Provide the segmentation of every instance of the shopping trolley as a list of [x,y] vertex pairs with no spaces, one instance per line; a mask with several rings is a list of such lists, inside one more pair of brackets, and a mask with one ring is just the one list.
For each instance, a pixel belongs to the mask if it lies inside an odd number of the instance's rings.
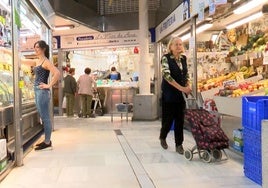
[[100,116],[103,116],[104,114],[103,110],[103,106],[100,98],[100,93],[98,91],[94,91],[93,93],[92,104],[93,105],[92,114],[96,115],[96,114]]
[[[184,94],[184,98],[186,102],[186,106],[185,119],[190,123],[191,127],[191,132],[194,138],[196,145],[191,149],[185,149],[184,154],[185,158],[190,161],[193,157],[193,155],[197,153],[200,159],[208,163],[212,161],[216,161],[227,160],[228,156],[224,149],[229,148],[229,139],[221,128],[220,126],[220,122],[216,122],[213,115],[208,111],[204,109],[198,107],[197,101],[192,94],[187,97]],[[227,157],[221,158],[223,153]]]

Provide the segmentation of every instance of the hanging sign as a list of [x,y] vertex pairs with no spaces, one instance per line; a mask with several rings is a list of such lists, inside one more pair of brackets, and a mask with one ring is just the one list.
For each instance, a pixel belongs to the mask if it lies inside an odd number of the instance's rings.
[[198,20],[201,21],[205,20],[204,19],[204,16],[205,2],[203,1],[202,0],[199,4],[199,5]]
[[215,5],[220,5],[228,3],[227,2],[227,0],[213,0],[215,1]]
[[99,33],[101,32],[96,33],[80,35],[71,35],[61,36],[60,45],[61,48],[71,48],[92,47],[100,46],[129,45],[137,45],[138,43],[138,35],[139,31],[137,30],[130,30],[128,31],[111,32]]
[[215,0],[209,0],[209,15],[211,15],[215,14],[216,8],[215,4]]
[[188,0],[183,0],[183,21],[184,21],[190,18],[190,1]]
[[182,24],[183,20],[183,4],[182,4],[179,6],[166,18],[156,27],[155,31],[156,41],[158,41],[165,37],[171,33],[175,30]]

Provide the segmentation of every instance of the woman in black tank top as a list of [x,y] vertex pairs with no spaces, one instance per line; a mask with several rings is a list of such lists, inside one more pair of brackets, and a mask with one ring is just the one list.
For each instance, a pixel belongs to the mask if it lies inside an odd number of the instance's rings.
[[[35,101],[37,109],[44,127],[44,131],[45,137],[44,141],[36,145],[35,150],[39,150],[52,149],[52,145],[51,138],[52,129],[50,113],[50,100],[51,96],[50,91],[51,87],[57,82],[60,77],[60,73],[58,69],[49,61],[49,46],[45,43],[47,42],[40,40],[42,41],[37,41],[34,45],[34,49],[37,56],[38,56],[38,60],[35,64],[34,66],[35,80],[34,85],[35,97]],[[52,78],[51,79],[49,83],[48,80],[50,73],[52,74]]]

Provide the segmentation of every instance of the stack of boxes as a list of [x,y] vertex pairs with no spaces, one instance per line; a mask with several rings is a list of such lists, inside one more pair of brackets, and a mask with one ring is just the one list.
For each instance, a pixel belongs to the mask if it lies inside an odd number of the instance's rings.
[[7,145],[6,143],[6,139],[0,139],[0,172],[4,171],[6,169],[7,163],[7,149],[6,145]]

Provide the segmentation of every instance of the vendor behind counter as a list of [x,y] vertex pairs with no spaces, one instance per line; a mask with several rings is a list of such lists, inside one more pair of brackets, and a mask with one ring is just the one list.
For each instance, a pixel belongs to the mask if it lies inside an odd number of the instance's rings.
[[107,79],[120,81],[121,80],[121,76],[120,72],[117,71],[115,67],[112,67],[111,70],[110,74],[108,75]]

